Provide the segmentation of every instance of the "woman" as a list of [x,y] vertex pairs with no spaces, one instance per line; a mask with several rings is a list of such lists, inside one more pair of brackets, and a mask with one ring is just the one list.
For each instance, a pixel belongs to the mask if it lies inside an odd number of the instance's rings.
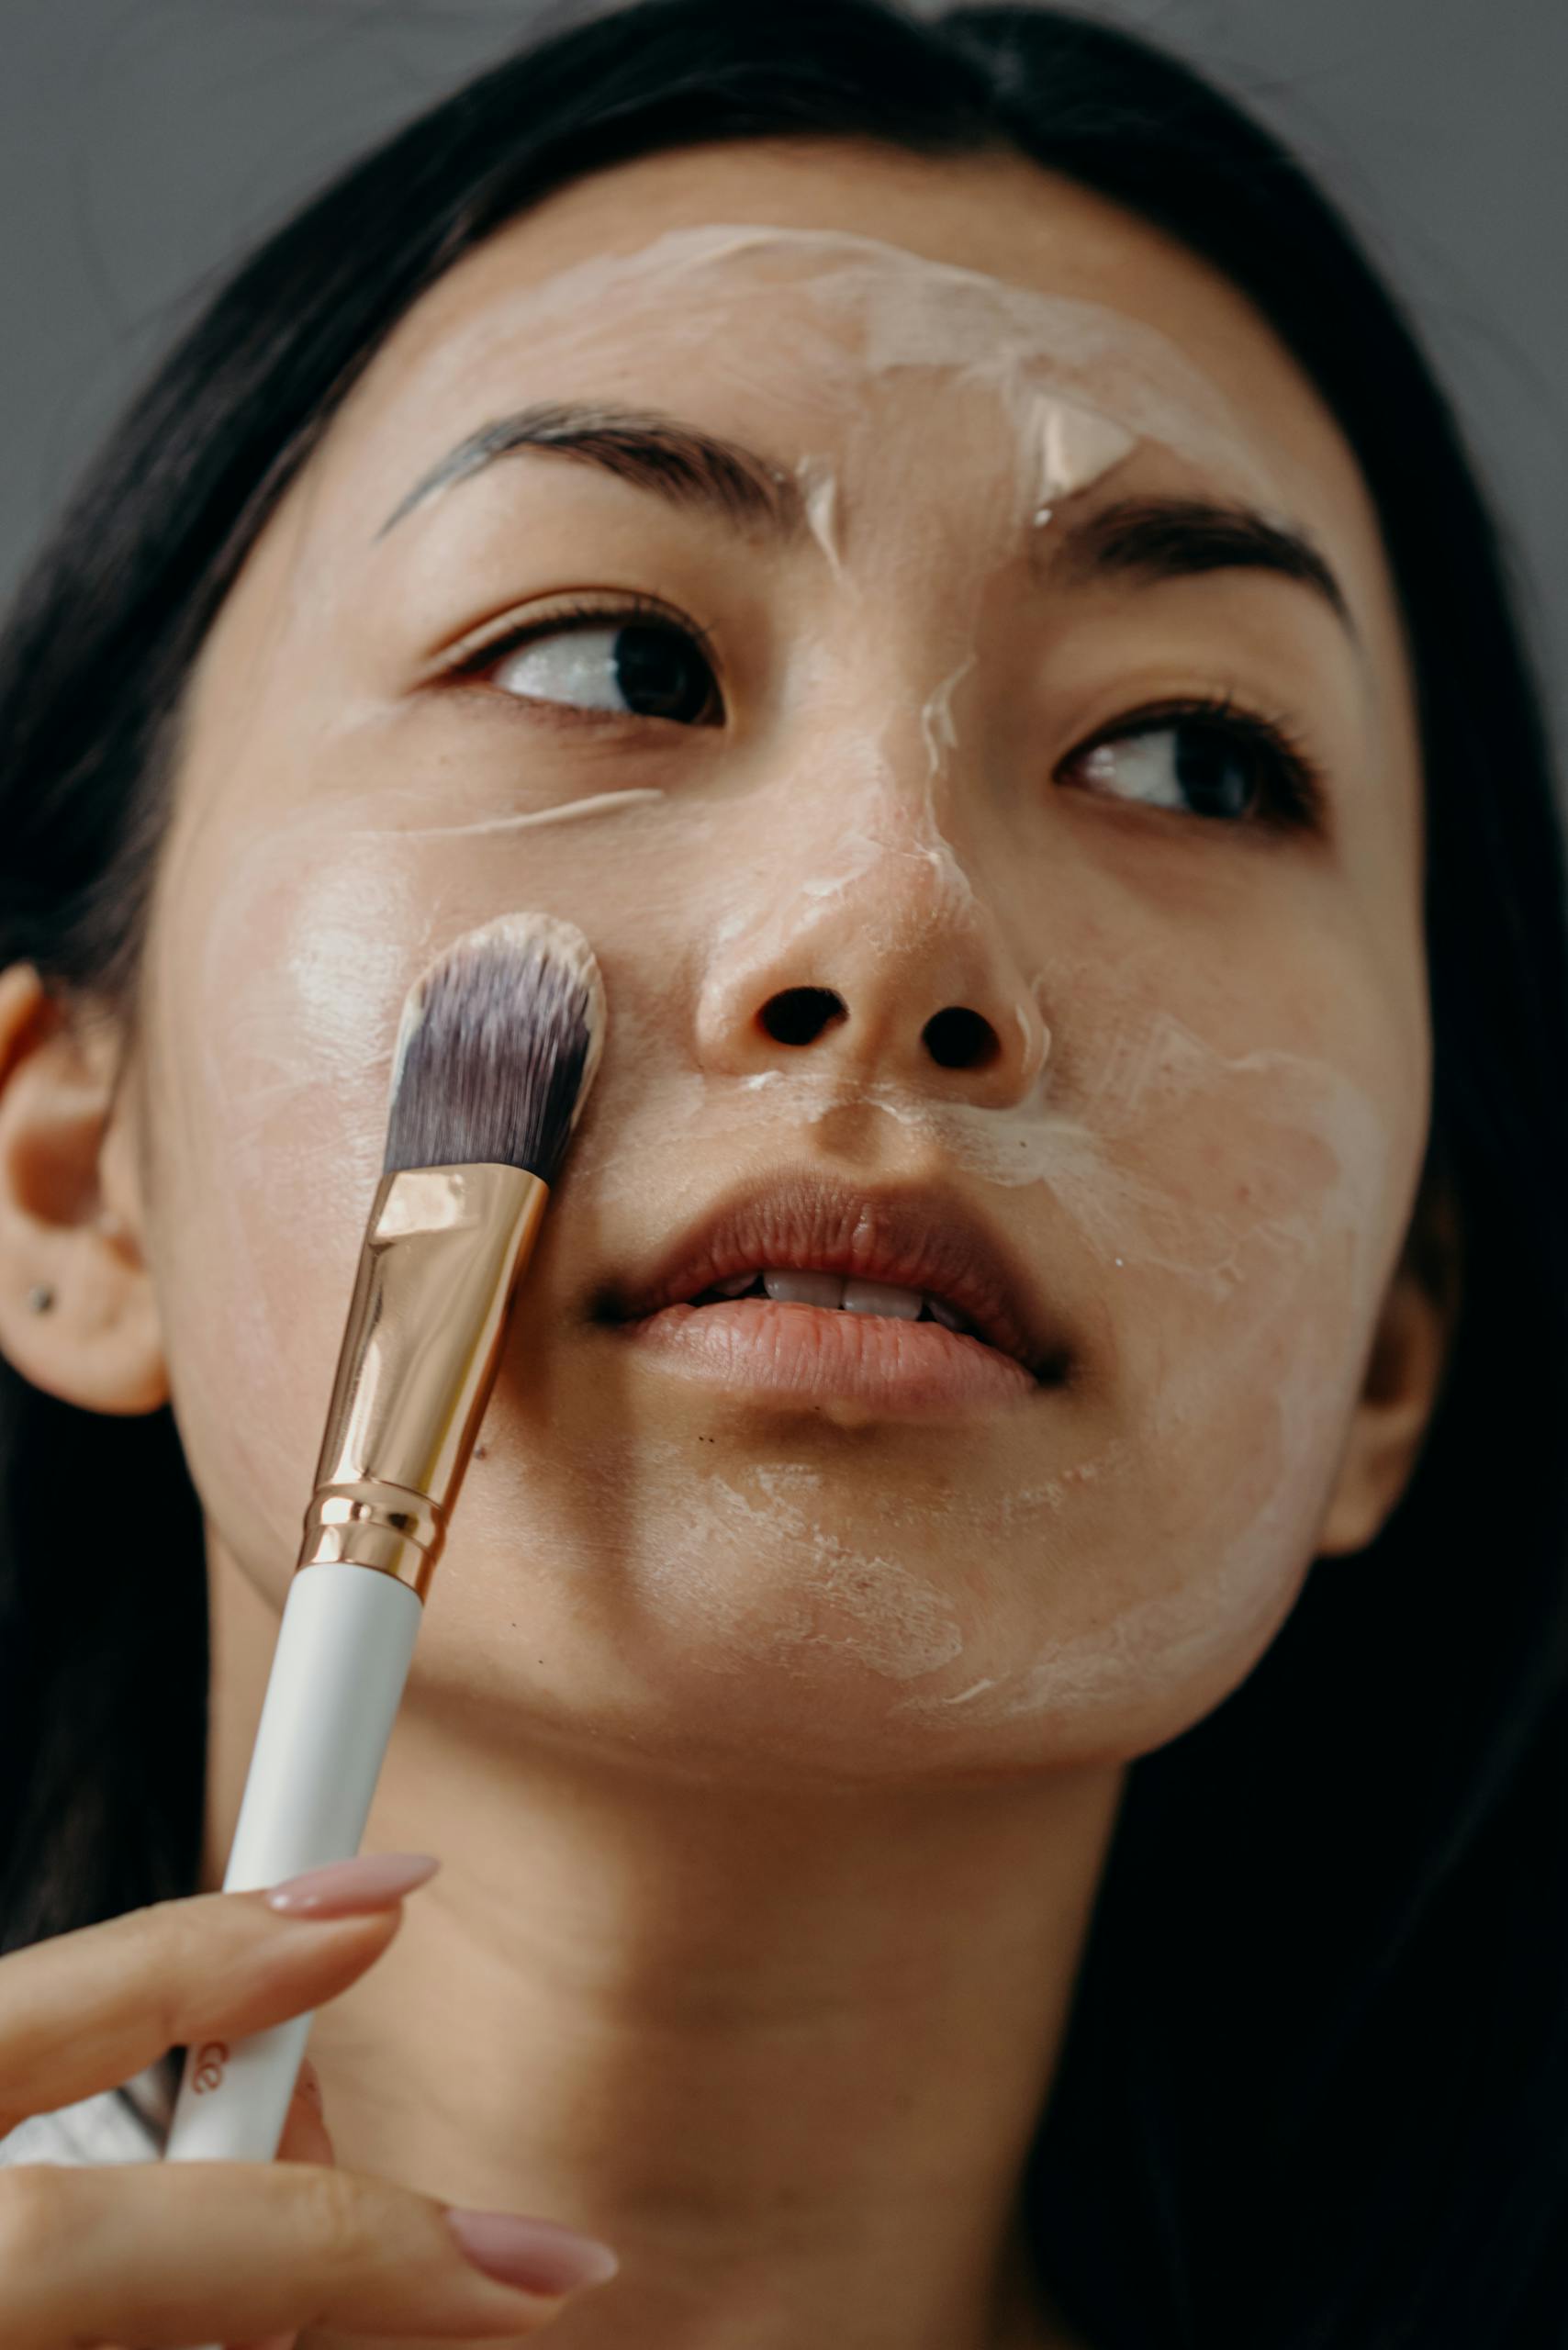
[[[1440,394],[1346,230],[1270,139],[1158,50],[1069,16],[969,8],[929,27],[852,0],[753,17],[717,0],[664,0],[534,47],[449,99],[313,203],[222,291],[116,436],[21,599],[4,662],[7,855],[0,950],[0,1343],[6,1354],[4,2062],[6,2339],[518,2339],[554,2316],[576,2344],[979,2349],[1560,2343],[1567,2319],[1562,1537],[1562,867],[1540,722],[1486,519]],[[359,1871],[306,1923],[220,1885],[369,1192],[402,993],[452,937],[518,905],[578,922],[605,967],[611,1036],[431,1599]],[[275,2167],[48,2168],[62,2132],[162,2053],[309,2009],[330,2141],[305,2085]],[[391,1942],[422,1850],[442,1864]]]

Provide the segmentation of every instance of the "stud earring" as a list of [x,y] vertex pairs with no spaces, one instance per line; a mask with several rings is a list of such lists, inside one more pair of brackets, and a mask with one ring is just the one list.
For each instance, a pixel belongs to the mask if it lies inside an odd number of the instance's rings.
[[27,1305],[31,1311],[42,1313],[50,1310],[54,1304],[56,1293],[52,1286],[43,1283],[32,1285],[27,1294]]

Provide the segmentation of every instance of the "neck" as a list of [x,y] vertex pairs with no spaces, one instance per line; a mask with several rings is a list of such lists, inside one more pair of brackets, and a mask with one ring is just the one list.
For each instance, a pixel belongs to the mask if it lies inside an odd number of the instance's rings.
[[[502,1749],[450,1704],[421,1703],[417,1662],[364,1838],[367,1849],[429,1849],[443,1861],[380,1964],[318,2016],[310,2039],[339,2161],[452,2201],[554,2218],[607,2238],[622,2257],[617,2282],[565,2313],[558,2331],[577,2350],[1017,2350],[1063,2341],[1029,2281],[1017,2226],[1020,2171],[1047,2100],[1125,1774],[1114,1766],[1004,1785],[745,1791],[531,1748],[524,1729]],[[275,1639],[276,1616],[213,1546],[213,1714],[205,1882],[220,1883]],[[300,2350],[327,2350],[334,2336],[302,2335]]]

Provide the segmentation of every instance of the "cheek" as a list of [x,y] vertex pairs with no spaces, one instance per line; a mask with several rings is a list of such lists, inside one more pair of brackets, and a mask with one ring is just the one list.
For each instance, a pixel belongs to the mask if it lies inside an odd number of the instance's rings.
[[153,1246],[176,1415],[194,1476],[208,1512],[240,1550],[281,1571],[292,1563],[370,1197],[380,1173],[391,1052],[404,989],[432,948],[428,911],[407,869],[386,859],[317,864],[308,841],[257,834],[223,844],[223,874],[204,870],[205,843],[160,927],[164,947],[153,964],[154,1071],[160,1105]]
[[[507,911],[554,911],[612,940],[656,924],[661,901],[632,832],[663,811],[658,793],[619,793],[595,815],[550,824],[565,809],[543,796],[518,815],[404,830],[387,827],[386,782],[375,794],[342,790],[328,812],[233,826],[202,815],[172,845],[152,933],[147,994],[153,1204],[150,1234],[177,1421],[203,1504],[236,1555],[263,1580],[279,1580],[294,1558],[371,1199],[381,1172],[392,1058],[404,999],[415,977],[455,937]],[[648,1033],[668,1036],[675,1016],[658,1003],[616,1019],[599,1092],[617,1086]],[[519,796],[490,780],[479,799],[494,809]],[[606,862],[605,824],[611,824],[623,853]],[[408,813],[431,801],[409,789]],[[668,960],[663,929],[655,968]]]
[[[1006,1558],[1007,1573],[978,1608],[963,1680],[910,1695],[904,1709],[927,1721],[966,1714],[970,1732],[1029,1726],[1058,1752],[1137,1754],[1166,1741],[1213,1708],[1250,1670],[1288,1613],[1309,1567],[1405,1224],[1427,1122],[1422,1056],[1400,1054],[1397,1022],[1378,1028],[1346,973],[1343,1025],[1308,1049],[1247,1041],[1233,1018],[1224,1048],[1163,1010],[1107,1024],[1080,1057],[1098,1072],[1057,1118],[1043,1107],[1018,1135],[1033,1153],[1029,1174],[1009,1170],[1025,1203],[1036,1181],[1049,1196],[1046,1223],[1067,1265],[1092,1267],[1091,1326],[1105,1378],[1083,1401],[1114,1433],[977,1505],[969,1540],[975,1556]],[[983,1156],[975,1122],[959,1121],[948,1139],[980,1173]],[[1257,1033],[1293,1035],[1287,1006]],[[1048,1284],[1053,1241],[1047,1237],[1038,1259]]]

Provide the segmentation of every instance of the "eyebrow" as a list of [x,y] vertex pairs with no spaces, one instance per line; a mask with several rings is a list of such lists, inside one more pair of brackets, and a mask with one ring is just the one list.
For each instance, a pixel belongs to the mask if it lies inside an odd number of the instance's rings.
[[1228,568],[1270,572],[1309,588],[1328,606],[1359,648],[1361,641],[1344,592],[1329,564],[1304,532],[1248,507],[1191,498],[1125,498],[1069,527],[1054,555],[1053,567],[1071,580],[1087,584],[1123,575],[1151,582],[1192,576]]
[[[425,501],[511,453],[543,450],[598,468],[678,506],[704,509],[741,529],[762,530],[784,541],[804,534],[809,517],[799,480],[757,453],[655,410],[577,403],[543,403],[492,421],[467,436],[416,482],[381,527],[377,540]],[[1360,641],[1344,591],[1329,565],[1305,532],[1249,507],[1197,498],[1153,497],[1120,500],[1052,533],[1046,558],[1054,576],[1090,586],[1121,576],[1150,584],[1235,568],[1270,573],[1307,588],[1327,604],[1359,647]]]
[[529,450],[548,450],[591,465],[677,504],[707,508],[737,526],[767,529],[780,537],[792,537],[805,530],[805,500],[796,480],[754,452],[658,412],[575,404],[539,404],[487,424],[463,441],[415,484],[382,526],[378,538],[429,498],[508,455]]

